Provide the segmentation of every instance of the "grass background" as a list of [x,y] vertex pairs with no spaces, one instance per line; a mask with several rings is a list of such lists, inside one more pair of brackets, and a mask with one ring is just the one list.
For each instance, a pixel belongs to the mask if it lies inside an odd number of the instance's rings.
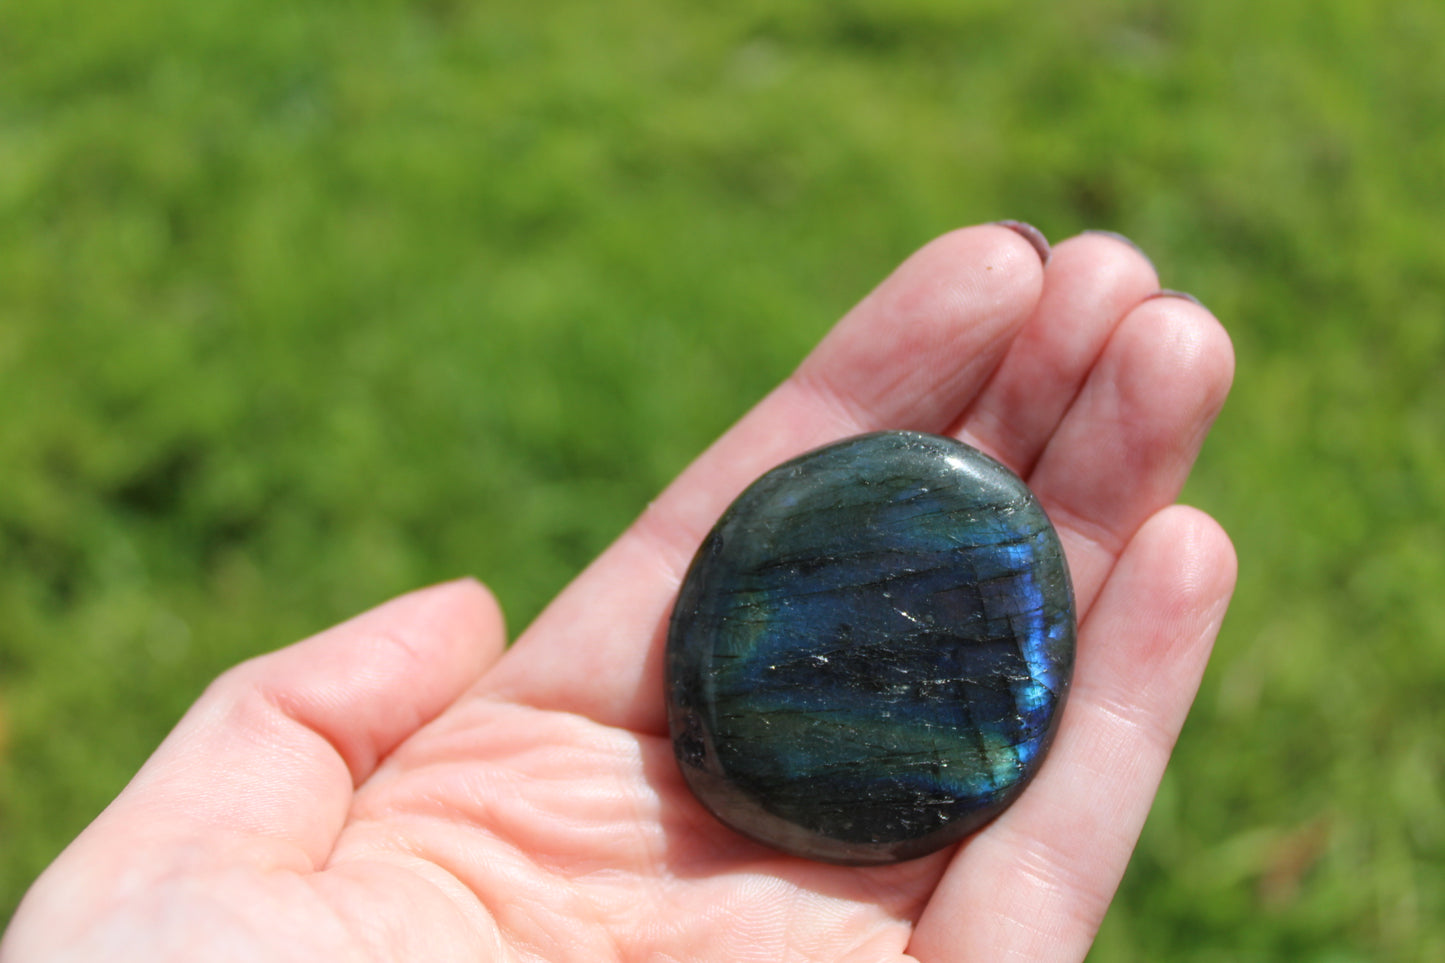
[[1152,253],[1167,285],[1195,292],[1228,324],[1240,356],[1236,389],[1186,494],[1230,529],[1242,559],[1237,601],[1132,866],[1093,953],[1094,960],[1445,960],[1445,322],[1445,70],[1445,7],[1434,0],[1224,0],[1208,4],[1075,0],[1044,7],[980,0],[532,3],[119,0],[0,4],[0,914],[121,786],[212,675],[244,657],[288,642],[413,586],[467,572],[491,582],[519,628],[703,445],[789,370],[836,317],[917,245],[960,223],[1027,218],[1058,240],[1088,226],[1127,232]]

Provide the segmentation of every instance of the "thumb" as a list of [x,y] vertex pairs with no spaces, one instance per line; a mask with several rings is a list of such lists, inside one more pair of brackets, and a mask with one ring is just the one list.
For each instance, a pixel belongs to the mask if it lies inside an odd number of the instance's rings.
[[133,846],[183,842],[189,851],[215,849],[268,866],[307,871],[323,864],[348,812],[353,790],[393,748],[446,708],[500,656],[506,642],[501,613],[491,594],[475,580],[461,580],[410,593],[299,643],[239,665],[215,680],[130,784],[71,848],[83,849],[92,837],[121,833]]

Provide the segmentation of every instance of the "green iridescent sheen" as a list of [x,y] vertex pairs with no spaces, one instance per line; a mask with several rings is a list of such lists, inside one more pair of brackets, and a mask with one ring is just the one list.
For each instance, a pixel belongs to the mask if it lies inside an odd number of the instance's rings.
[[849,439],[804,455],[763,475],[728,509],[700,548],[680,591],[670,624],[666,663],[669,720],[679,765],[694,793],[722,822],[759,841],[810,858],[861,865],[914,858],[957,841],[1007,807],[1036,772],[1053,737],[1072,673],[1076,622],[1070,581],[1057,533],[1025,484],[1000,463],[953,439],[909,432],[882,432]]

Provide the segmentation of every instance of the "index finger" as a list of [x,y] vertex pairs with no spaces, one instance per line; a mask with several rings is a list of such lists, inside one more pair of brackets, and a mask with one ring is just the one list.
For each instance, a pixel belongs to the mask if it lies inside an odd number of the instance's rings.
[[691,556],[718,515],[755,476],[790,457],[839,437],[884,428],[943,431],[987,381],[1037,303],[1044,275],[1035,247],[1013,230],[990,224],[953,232],[925,246],[851,311],[796,370],[682,474],[607,551],[556,599],[482,683],[488,693],[541,707],[581,714],[602,723],[650,733],[665,733],[661,660],[667,613]]

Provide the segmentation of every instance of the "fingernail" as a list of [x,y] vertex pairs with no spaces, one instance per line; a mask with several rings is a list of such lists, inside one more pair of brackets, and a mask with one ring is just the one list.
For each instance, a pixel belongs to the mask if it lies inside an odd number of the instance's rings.
[[1140,246],[1130,238],[1117,232],[1099,229],[1090,229],[1082,233],[1110,238],[1129,246],[1149,263],[1153,267],[1153,261],[1149,256]]
[[1038,229],[1032,225],[1022,221],[1014,220],[1000,220],[993,223],[1011,230],[1023,237],[1036,251],[1042,264],[1047,264],[1051,254],[1051,247],[1045,235]]
[[1203,303],[1195,296],[1186,292],[1170,289],[1162,289],[1148,296],[1145,300],[1160,298],[1179,298],[1204,308]]

